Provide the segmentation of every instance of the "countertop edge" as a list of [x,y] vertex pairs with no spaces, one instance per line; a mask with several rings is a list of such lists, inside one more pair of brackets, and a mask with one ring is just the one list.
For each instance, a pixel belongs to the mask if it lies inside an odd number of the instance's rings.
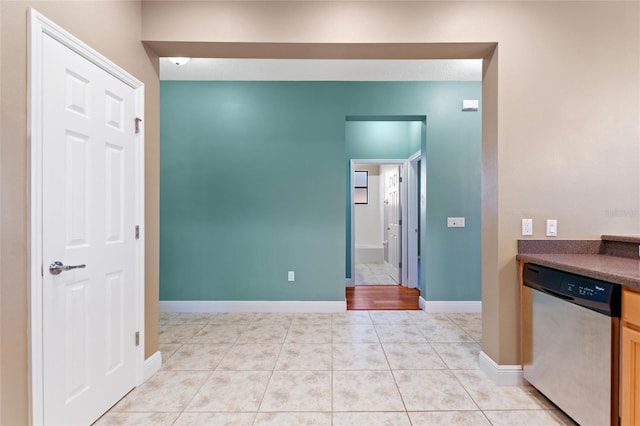
[[[523,254],[517,254],[516,259],[524,263],[534,263],[538,265],[557,269],[576,274],[581,275],[600,280],[629,287],[640,290],[640,278],[633,277],[623,274],[618,274],[607,271],[601,271],[584,266],[576,265],[575,262],[564,262],[559,259],[553,259],[557,255],[551,254]],[[596,256],[609,257],[604,255],[576,255],[587,257]],[[638,260],[628,259],[629,262],[635,262],[640,265]]]
[[635,243],[640,244],[640,236],[632,235],[602,235],[601,238],[604,241],[611,241],[629,243]]

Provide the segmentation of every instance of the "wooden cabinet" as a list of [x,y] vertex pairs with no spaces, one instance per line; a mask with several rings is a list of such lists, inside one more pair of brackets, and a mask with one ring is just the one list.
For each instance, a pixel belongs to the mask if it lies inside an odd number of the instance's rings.
[[622,297],[621,357],[620,369],[621,369],[620,391],[621,395],[621,411],[620,415],[621,425],[626,426],[634,426],[640,424],[640,294],[624,287]]

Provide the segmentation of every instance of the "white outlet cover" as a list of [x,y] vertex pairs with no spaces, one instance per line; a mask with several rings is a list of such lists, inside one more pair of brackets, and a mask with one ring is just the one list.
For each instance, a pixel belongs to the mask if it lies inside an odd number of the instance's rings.
[[521,232],[523,236],[529,236],[533,235],[533,223],[532,219],[528,219],[524,218],[526,219],[522,219],[522,232]]
[[447,227],[465,227],[465,217],[448,217],[447,220]]

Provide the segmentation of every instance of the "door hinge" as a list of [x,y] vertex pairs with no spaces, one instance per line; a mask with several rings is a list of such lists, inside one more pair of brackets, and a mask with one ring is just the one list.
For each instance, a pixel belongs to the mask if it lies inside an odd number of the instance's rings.
[[402,222],[401,218],[398,222],[398,223],[401,227],[402,224]]
[[403,181],[403,179],[400,175],[399,180],[399,182],[402,183]]
[[135,333],[135,345],[138,346],[140,345],[140,333],[141,332],[137,331]]
[[140,227],[141,226],[137,225],[135,227],[135,238],[137,241],[140,237]]
[[140,122],[142,122],[142,119],[138,117],[137,116],[134,120],[135,126],[135,132],[137,135],[140,131]]
[[399,262],[398,265],[399,268],[402,268],[402,262]]

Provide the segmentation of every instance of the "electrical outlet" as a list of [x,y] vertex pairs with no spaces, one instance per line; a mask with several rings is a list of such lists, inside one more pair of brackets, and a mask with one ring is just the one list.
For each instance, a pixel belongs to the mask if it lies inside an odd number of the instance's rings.
[[529,236],[533,235],[533,223],[532,219],[522,219],[522,223],[521,227],[522,231],[521,232],[523,236]]
[[288,281],[291,282],[295,281],[295,272],[293,271],[288,271]]
[[557,236],[557,220],[553,219],[548,219],[546,222],[546,236]]
[[463,217],[448,217],[447,220],[447,227],[465,227],[465,218]]

